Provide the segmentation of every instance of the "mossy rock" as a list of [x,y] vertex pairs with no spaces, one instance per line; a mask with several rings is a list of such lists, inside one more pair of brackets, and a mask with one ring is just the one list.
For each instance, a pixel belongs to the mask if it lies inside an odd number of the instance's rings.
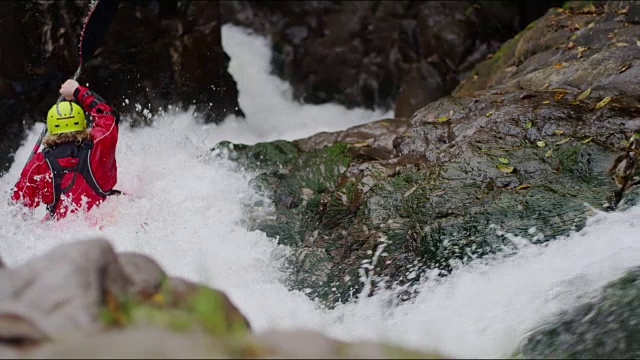
[[601,359],[605,358],[614,359],[640,359],[640,266],[629,271],[626,275],[606,286],[598,297],[571,310],[558,315],[554,321],[541,327],[526,338],[516,356],[520,358],[543,359],[547,358],[562,359]]

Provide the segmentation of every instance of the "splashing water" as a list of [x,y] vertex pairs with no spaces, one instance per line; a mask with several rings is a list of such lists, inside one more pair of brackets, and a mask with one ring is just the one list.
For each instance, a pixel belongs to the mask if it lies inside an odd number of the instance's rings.
[[[349,110],[334,104],[304,105],[291,101],[291,90],[288,84],[269,74],[269,46],[267,40],[234,26],[224,25],[223,44],[231,59],[229,70],[238,83],[240,104],[247,119],[229,118],[219,126],[201,124],[188,113],[170,112],[156,117],[152,127],[130,128],[125,121],[121,126],[118,152],[119,170],[118,188],[128,195],[112,198],[88,214],[72,216],[57,223],[40,223],[45,209],[39,209],[35,217],[24,220],[16,215],[17,209],[5,206],[0,209],[0,255],[8,266],[15,266],[62,243],[95,237],[110,239],[118,251],[134,251],[150,255],[171,275],[205,283],[226,292],[258,332],[274,329],[313,329],[345,341],[373,340],[387,342],[424,351],[434,351],[457,357],[507,357],[523,336],[557,311],[573,306],[631,267],[640,265],[640,247],[637,237],[640,206],[621,213],[598,214],[589,220],[584,230],[542,246],[531,245],[526,239],[513,239],[519,246],[518,254],[508,257],[478,260],[455,271],[447,278],[422,283],[417,299],[397,306],[392,293],[386,292],[329,310],[320,308],[302,293],[289,291],[282,283],[279,260],[288,250],[260,231],[249,231],[241,226],[246,206],[260,197],[249,185],[251,175],[236,170],[232,163],[210,156],[209,148],[222,140],[248,144],[279,139],[294,140],[322,131],[334,131],[392,116],[388,113],[358,109]],[[7,203],[9,190],[16,180],[43,125],[39,122],[29,133],[24,145],[17,151],[14,165],[0,180],[0,201]]]

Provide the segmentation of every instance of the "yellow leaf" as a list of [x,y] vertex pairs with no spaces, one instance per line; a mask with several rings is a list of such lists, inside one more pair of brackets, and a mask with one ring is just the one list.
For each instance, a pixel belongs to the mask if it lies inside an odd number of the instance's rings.
[[440,117],[437,120],[437,122],[443,122],[449,120],[449,117],[446,115],[444,115]]
[[606,97],[598,103],[595,105],[595,109],[599,109],[603,107],[608,104],[611,101],[611,97],[607,96],[609,97]]
[[368,142],[364,141],[362,142],[360,142],[352,143],[351,146],[356,147],[363,147],[371,145]]
[[528,129],[532,127],[532,123],[533,122],[529,121],[525,123],[525,128]]
[[567,94],[563,92],[559,92],[554,95],[554,100],[560,100]]
[[553,64],[553,67],[557,69],[561,69],[563,68],[563,64],[561,63],[557,63]]
[[164,295],[160,294],[161,293],[157,293],[151,297],[151,300],[153,303],[160,304],[164,303],[165,298]]
[[403,197],[406,197],[412,194],[419,186],[420,185],[417,185],[413,187],[404,194]]
[[594,27],[594,23],[593,22],[589,24],[588,27],[589,28],[593,28]]
[[498,159],[501,163],[506,164],[510,163],[509,162],[509,160],[505,158],[499,157],[498,158]]
[[618,47],[625,47],[630,46],[627,43],[623,42],[617,42],[615,45]]
[[589,96],[591,92],[591,87],[590,87],[587,89],[579,95],[576,99],[577,101],[583,100]]
[[544,101],[541,103],[546,104],[550,103],[550,100],[548,100]]
[[636,45],[639,46],[640,46],[640,40],[636,40]]
[[505,165],[503,164],[497,164],[496,167],[499,170],[505,173],[511,173],[514,171],[514,167]]
[[627,63],[620,67],[619,72],[620,73],[622,73],[626,71],[631,65],[631,63]]
[[516,186],[516,190],[525,190],[531,188],[531,184],[523,184],[517,187]]
[[493,113],[493,111],[491,111],[485,114],[487,116],[485,117],[490,117]]
[[592,137],[589,137],[581,142],[584,144],[585,144],[591,141],[592,139]]
[[556,143],[556,145],[560,145],[565,143],[569,141],[570,139],[571,141],[571,137],[568,137]]
[[554,135],[559,135],[563,134],[564,131],[562,130],[555,130],[553,131]]
[[547,158],[551,156],[552,154],[553,150],[552,148],[550,149],[545,153],[545,157]]
[[546,145],[547,144],[543,141],[540,141],[536,142],[537,146],[540,147],[545,147]]

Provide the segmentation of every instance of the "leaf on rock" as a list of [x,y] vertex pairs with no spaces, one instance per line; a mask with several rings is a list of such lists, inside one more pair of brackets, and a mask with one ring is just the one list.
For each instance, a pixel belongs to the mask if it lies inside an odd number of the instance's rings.
[[560,100],[567,94],[564,92],[559,92],[554,95],[554,100]]
[[620,67],[619,72],[620,73],[622,73],[626,71],[631,65],[631,63],[627,63]]
[[568,137],[556,143],[555,145],[560,145],[565,143],[569,141],[570,139],[571,141],[571,137]]
[[554,130],[553,133],[555,135],[560,135],[564,133],[564,131],[562,130]]
[[511,173],[514,171],[514,167],[505,165],[503,164],[497,164],[496,167],[499,170],[505,173]]
[[581,142],[584,144],[585,144],[591,141],[592,139],[592,137],[589,137],[585,139]]
[[536,144],[538,147],[542,147],[541,148],[546,146],[546,143],[543,141],[537,141]]
[[629,46],[628,43],[622,42],[618,42],[614,44],[617,46],[615,47],[625,47]]
[[417,185],[413,187],[404,194],[403,197],[406,197],[412,194],[419,186],[420,185]]
[[531,121],[527,121],[525,124],[525,128],[528,129],[532,127],[532,123]]
[[543,104],[549,104],[550,102],[550,100],[546,100],[541,103]]
[[487,118],[488,117],[492,117],[491,116],[493,113],[493,111],[491,111],[485,114]]
[[579,95],[576,99],[578,101],[584,100],[586,98],[590,95],[591,91],[591,87],[590,87],[587,89]]
[[509,160],[505,158],[501,157],[498,157],[498,159],[501,163],[506,164],[510,163],[509,162]]
[[595,105],[595,109],[599,109],[605,106],[611,101],[611,97],[609,96],[603,99]]
[[585,46],[579,46],[578,49],[578,56],[576,57],[581,58],[582,58],[582,53],[585,51],[589,50],[589,47]]
[[449,120],[449,116],[448,115],[444,115],[436,119],[437,122],[443,122]]
[[545,154],[546,159],[547,158],[551,156],[553,152],[553,149],[549,149]]
[[563,68],[563,64],[561,63],[557,63],[553,64],[553,67],[557,69],[561,69]]
[[521,185],[520,184],[517,188],[516,186],[516,190],[525,190],[531,188],[531,184],[528,184],[526,183]]

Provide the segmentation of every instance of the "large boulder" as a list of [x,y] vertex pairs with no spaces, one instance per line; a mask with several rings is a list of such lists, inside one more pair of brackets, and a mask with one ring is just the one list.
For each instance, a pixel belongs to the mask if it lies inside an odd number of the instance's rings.
[[[294,249],[288,260],[291,286],[330,306],[375,293],[378,288],[402,286],[401,300],[415,296],[412,285],[429,276],[446,276],[456,265],[500,251],[517,251],[511,235],[519,236],[537,245],[582,228],[587,218],[597,210],[612,210],[620,199],[611,196],[619,190],[609,171],[640,127],[639,88],[627,73],[639,67],[640,49],[635,43],[640,24],[632,20],[640,5],[634,2],[606,2],[589,6],[550,10],[545,16],[506,44],[491,58],[476,67],[477,77],[461,84],[454,93],[418,109],[410,119],[387,119],[332,134],[319,134],[293,142],[281,141],[252,145],[220,143],[213,150],[257,172],[256,186],[274,199],[275,208],[268,218],[256,216],[250,224]],[[640,197],[640,190],[632,187],[623,194],[623,206],[633,205]],[[514,43],[518,43],[518,56],[511,60]],[[596,63],[602,67],[588,71]],[[498,75],[509,74],[504,81]]]
[[52,340],[59,342],[129,325],[154,326],[185,329],[194,328],[219,336],[244,333],[251,329],[247,320],[224,293],[181,279],[167,276],[154,260],[141,254],[131,253],[117,254],[107,240],[95,239],[62,245],[45,254],[16,267],[0,271],[0,345],[16,350],[25,351]]
[[619,279],[607,285],[598,296],[572,309],[559,314],[550,322],[542,325],[525,339],[518,352],[519,358],[534,359],[548,358],[565,359],[588,358],[592,359],[599,358],[636,359],[640,358],[640,342],[637,337],[640,332],[640,268],[635,268]]

